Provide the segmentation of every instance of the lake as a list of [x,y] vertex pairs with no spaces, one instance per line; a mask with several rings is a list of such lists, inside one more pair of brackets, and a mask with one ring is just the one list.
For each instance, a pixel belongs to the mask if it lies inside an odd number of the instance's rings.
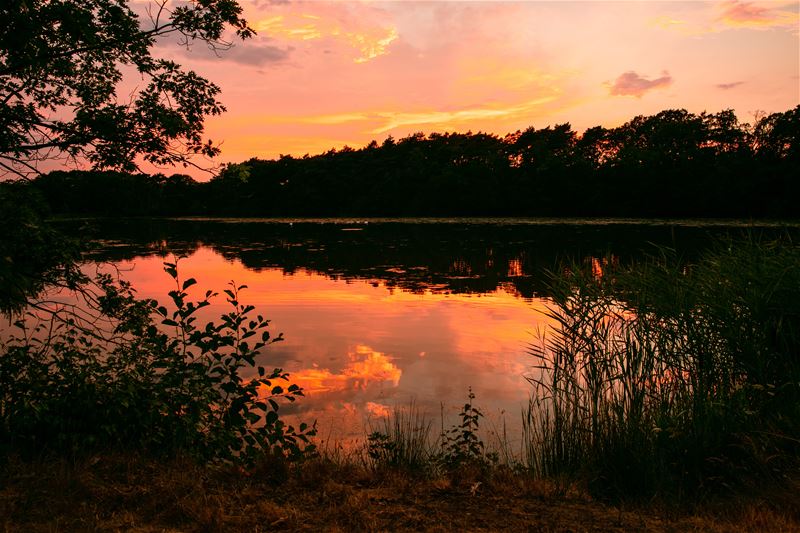
[[[489,441],[505,433],[513,446],[518,444],[522,411],[532,390],[525,378],[533,364],[527,348],[547,324],[543,312],[548,304],[548,272],[567,259],[589,262],[600,272],[605,261],[627,261],[668,247],[689,261],[716,239],[748,232],[756,237],[798,232],[798,227],[775,223],[756,226],[732,221],[672,221],[524,219],[328,219],[308,220],[194,219],[62,220],[69,233],[82,235],[93,243],[84,268],[90,272],[96,263],[113,263],[143,298],[155,298],[166,304],[168,291],[175,287],[161,264],[178,256],[180,277],[198,279],[190,293],[198,298],[209,288],[220,293],[230,281],[248,286],[240,298],[271,321],[271,334],[283,333],[284,341],[268,346],[258,362],[261,366],[283,368],[306,392],[306,396],[284,410],[294,419],[317,421],[323,441],[345,443],[360,439],[395,407],[406,407],[412,402],[438,425],[442,416],[451,424],[472,389],[485,416],[485,437]],[[227,310],[223,296],[202,311],[201,324]]]

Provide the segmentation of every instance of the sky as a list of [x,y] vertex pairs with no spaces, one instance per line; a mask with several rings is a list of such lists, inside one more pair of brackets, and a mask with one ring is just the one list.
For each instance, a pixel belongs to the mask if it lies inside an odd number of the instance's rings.
[[568,122],[579,132],[596,125],[615,127],[638,115],[654,114],[664,109],[684,108],[695,113],[734,109],[741,121],[750,122],[760,113],[782,112],[800,104],[800,0],[746,1],[516,1],[358,1],[240,0],[246,18],[258,35],[217,54],[200,42],[188,49],[171,42],[161,42],[156,54],[173,59],[220,85],[227,113],[206,120],[206,134],[223,149],[216,163],[239,162],[252,158],[312,155],[347,145],[356,148],[391,137],[399,138],[417,132],[487,132],[501,135],[534,126],[538,128]]

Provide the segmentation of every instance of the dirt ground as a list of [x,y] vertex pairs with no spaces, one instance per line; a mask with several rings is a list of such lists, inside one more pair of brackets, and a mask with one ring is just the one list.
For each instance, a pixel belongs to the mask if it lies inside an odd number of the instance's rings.
[[780,508],[755,501],[740,501],[692,511],[659,508],[653,504],[614,506],[593,501],[578,490],[509,473],[497,473],[480,481],[466,473],[455,478],[417,479],[391,472],[376,473],[353,467],[323,463],[307,464],[296,470],[273,465],[250,471],[201,467],[182,461],[163,463],[125,458],[95,457],[75,464],[62,461],[13,462],[0,466],[0,524],[5,532],[105,531],[170,532],[399,531],[512,531],[569,532],[800,531],[800,521]]

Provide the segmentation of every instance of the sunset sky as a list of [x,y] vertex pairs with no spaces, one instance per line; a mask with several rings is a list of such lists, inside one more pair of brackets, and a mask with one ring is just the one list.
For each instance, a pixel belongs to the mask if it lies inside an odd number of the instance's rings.
[[531,126],[541,127],[569,121],[578,132],[595,125],[616,126],[637,115],[673,108],[714,112],[733,107],[742,121],[752,121],[755,113],[783,111],[800,104],[800,1],[745,2],[741,1],[696,2],[438,1],[423,2],[242,0],[246,18],[259,35],[217,55],[201,43],[188,50],[171,43],[161,43],[158,53],[175,59],[220,85],[227,114],[207,120],[207,134],[222,146],[221,162],[239,162],[251,157],[270,158],[283,154],[302,156],[348,145],[358,147],[391,135],[398,138],[414,132],[483,131],[501,135]]

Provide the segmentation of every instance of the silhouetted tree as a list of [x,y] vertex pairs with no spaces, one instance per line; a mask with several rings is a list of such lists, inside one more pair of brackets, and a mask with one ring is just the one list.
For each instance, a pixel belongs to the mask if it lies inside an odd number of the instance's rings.
[[775,113],[762,118],[756,125],[754,133],[756,150],[761,154],[777,159],[787,159],[794,162],[800,161],[800,105],[793,109],[782,113]]
[[[203,117],[220,113],[225,109],[216,99],[219,87],[172,61],[153,56],[156,41],[174,34],[186,46],[199,39],[213,47],[229,47],[222,37],[229,26],[242,39],[254,34],[240,15],[242,10],[235,0],[194,0],[172,3],[168,0],[154,0],[147,5],[147,20],[143,20],[126,0],[5,0],[0,6],[0,166],[4,173],[25,176],[37,172],[37,163],[45,158],[62,157],[86,159],[96,167],[133,171],[138,157],[157,164],[187,163],[193,154],[216,155],[219,149],[203,137]],[[148,81],[124,100],[117,97],[116,89],[123,78],[123,70],[132,70]]]
[[[138,14],[127,0],[5,0],[0,8],[0,177],[27,177],[38,174],[39,161],[62,157],[89,161],[95,169],[113,169],[118,172],[53,173],[38,180],[34,190],[1,183],[0,202],[4,230],[0,235],[0,309],[10,309],[16,304],[9,300],[33,295],[58,272],[71,272],[73,265],[68,243],[42,221],[48,210],[34,207],[40,193],[57,212],[111,215],[173,214],[185,205],[185,194],[193,185],[185,180],[131,174],[139,159],[158,164],[191,164],[192,155],[214,156],[220,150],[203,137],[203,118],[225,110],[216,98],[220,88],[174,62],[152,54],[157,41],[174,35],[187,47],[198,40],[214,48],[231,46],[222,38],[229,27],[242,39],[252,35],[236,0],[159,0],[137,5]],[[123,100],[116,95],[124,72],[134,72],[147,81]],[[165,200],[178,202],[162,210]],[[139,16],[146,10],[147,20]]]

